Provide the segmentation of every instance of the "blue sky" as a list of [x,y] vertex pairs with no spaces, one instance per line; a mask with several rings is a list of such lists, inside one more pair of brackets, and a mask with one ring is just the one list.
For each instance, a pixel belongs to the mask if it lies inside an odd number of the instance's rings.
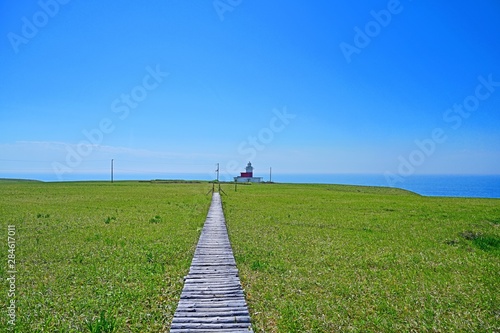
[[97,2],[73,0],[20,1],[0,3],[1,56],[0,74],[0,175],[46,175],[47,179],[70,179],[83,174],[108,174],[110,161],[114,159],[117,174],[151,175],[153,179],[171,173],[212,173],[219,162],[226,177],[237,175],[251,158],[257,173],[266,174],[271,165],[275,173],[371,173],[403,178],[415,174],[500,174],[500,3],[495,0],[447,4],[424,1],[307,1],[184,0]]

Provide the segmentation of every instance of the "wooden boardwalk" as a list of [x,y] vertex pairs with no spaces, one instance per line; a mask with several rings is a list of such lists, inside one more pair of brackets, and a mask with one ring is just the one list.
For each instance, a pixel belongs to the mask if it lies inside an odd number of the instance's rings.
[[226,225],[219,193],[214,193],[211,204],[192,262],[189,273],[185,278],[185,282],[181,297],[172,322],[170,333],[193,332],[231,332],[235,333],[246,332],[253,332],[251,327],[250,318],[240,281],[234,257],[227,233]]

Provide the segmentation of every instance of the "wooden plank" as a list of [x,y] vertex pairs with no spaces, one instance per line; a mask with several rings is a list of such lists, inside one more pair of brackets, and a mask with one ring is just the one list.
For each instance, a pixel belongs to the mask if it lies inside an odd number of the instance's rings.
[[[205,329],[207,330],[212,328],[212,332],[218,332],[222,329],[231,329],[229,328],[238,329],[243,329],[247,328],[250,323],[201,323],[193,322],[189,323],[172,323],[171,329],[177,329]],[[247,331],[250,332],[252,331]]]
[[219,307],[215,308],[211,307],[201,308],[182,308],[181,306],[179,313],[175,316],[181,318],[190,317],[208,318],[225,317],[234,317],[249,316],[247,309],[243,307]]
[[226,332],[235,333],[245,333],[252,332],[244,328],[231,328],[227,329],[221,328],[213,328],[200,326],[195,328],[191,327],[187,328],[175,328],[170,331],[172,333],[211,333],[215,332],[222,333]]

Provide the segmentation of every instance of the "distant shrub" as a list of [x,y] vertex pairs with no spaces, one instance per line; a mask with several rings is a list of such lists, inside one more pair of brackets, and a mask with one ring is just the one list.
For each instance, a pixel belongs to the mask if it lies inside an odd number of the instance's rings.
[[157,224],[161,222],[162,220],[161,216],[157,215],[155,217],[150,219],[149,222],[152,223]]
[[473,240],[474,245],[484,251],[493,251],[500,250],[500,237],[494,236],[481,236]]
[[462,232],[461,235],[464,239],[469,240],[474,240],[476,239],[482,235],[480,232],[468,231],[464,231],[466,232]]
[[493,251],[500,251],[500,237],[491,235],[484,235],[483,233],[470,231],[462,232],[461,236],[467,240],[472,241],[472,244],[481,250],[490,252]]
[[117,218],[113,216],[111,217],[107,217],[105,221],[105,224],[109,224],[111,221],[115,221],[116,219]]

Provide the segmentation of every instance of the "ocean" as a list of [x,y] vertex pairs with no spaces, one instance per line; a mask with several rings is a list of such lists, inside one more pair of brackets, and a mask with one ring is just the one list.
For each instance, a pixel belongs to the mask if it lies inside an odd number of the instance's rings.
[[[405,178],[393,186],[427,196],[464,197],[487,198],[500,198],[500,175],[413,175]],[[272,181],[280,183],[303,183],[336,184],[375,186],[390,186],[384,175],[352,174],[272,174]],[[209,173],[187,174],[170,174],[116,174],[114,180],[118,180],[182,179],[187,180],[215,180],[215,173],[212,178]],[[58,181],[57,177],[53,174],[0,174],[0,178],[20,178],[47,181]],[[63,179],[65,181],[110,180],[109,174],[75,174]],[[264,181],[269,181],[269,175],[264,176]]]
[[[404,189],[426,196],[465,197],[488,198],[500,198],[500,175],[412,175],[414,176],[405,177],[402,182],[397,183],[393,187]],[[338,184],[354,185],[377,186],[391,186],[384,175],[366,175],[344,174],[330,174],[300,175],[286,175],[273,177],[273,181],[282,182],[305,183]]]

